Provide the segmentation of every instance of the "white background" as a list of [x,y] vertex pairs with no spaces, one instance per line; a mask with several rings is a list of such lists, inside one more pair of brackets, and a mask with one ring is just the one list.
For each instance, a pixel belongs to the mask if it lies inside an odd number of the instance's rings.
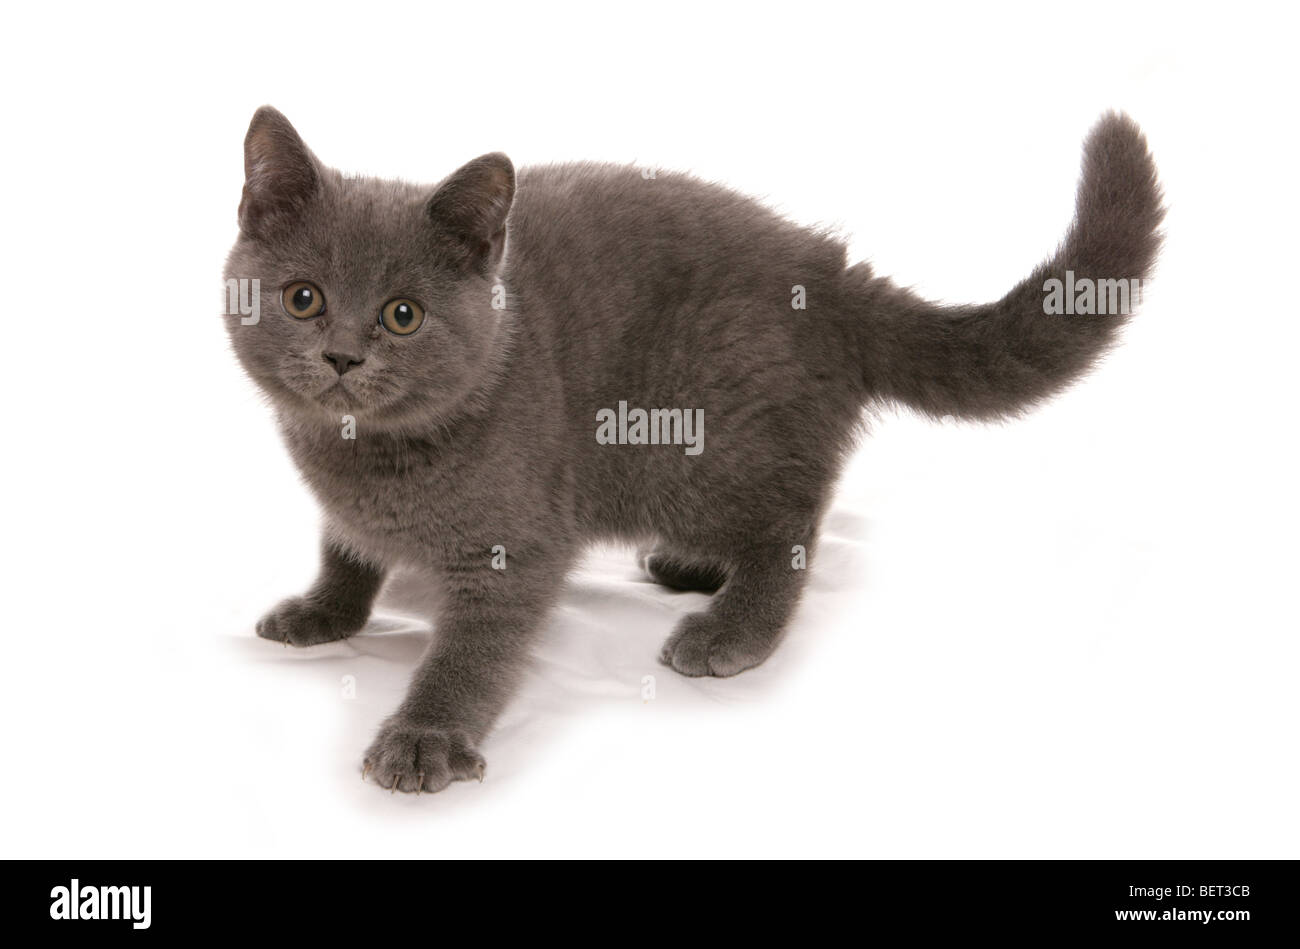
[[[1297,346],[1294,26],[1288,6],[944,6],[640,4],[636,5],[242,5],[9,10],[4,85],[4,598],[0,838],[4,857],[457,856],[1298,857],[1295,364]],[[360,756],[376,725],[395,705],[429,630],[415,613],[419,590],[399,589],[366,635],[302,652],[252,638],[255,618],[313,576],[316,511],[279,446],[268,413],[229,355],[218,311],[222,257],[235,235],[246,121],[261,103],[279,106],[323,160],[347,171],[431,181],[486,150],[505,149],[517,163],[596,158],[688,169],[764,198],[797,221],[841,226],[857,258],[939,300],[996,299],[1052,249],[1070,220],[1082,136],[1105,108],[1128,110],[1147,131],[1168,193],[1167,251],[1125,344],[1089,380],[1025,421],[1000,427],[940,426],[885,412],[846,473],[795,627],[772,661],[731,681],[684,680],[654,660],[676,618],[704,601],[646,584],[624,552],[597,552],[573,578],[523,689],[486,745],[488,780],[433,796],[392,796],[358,780]],[[641,676],[657,676],[656,698],[642,701]]]

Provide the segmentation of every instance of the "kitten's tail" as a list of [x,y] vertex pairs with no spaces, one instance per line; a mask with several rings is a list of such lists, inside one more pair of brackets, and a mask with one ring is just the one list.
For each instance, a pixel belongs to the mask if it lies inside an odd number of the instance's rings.
[[[1155,166],[1139,127],[1126,115],[1111,113],[1102,118],[1087,137],[1073,225],[1054,256],[997,303],[974,306],[938,306],[871,274],[866,264],[847,270],[860,320],[865,382],[873,397],[900,402],[929,415],[987,419],[1014,415],[1064,388],[1084,372],[1108,347],[1137,300],[1132,297],[1133,283],[1150,274],[1161,242],[1159,226],[1165,214]],[[1060,293],[1052,293],[1051,280],[1060,281]]]

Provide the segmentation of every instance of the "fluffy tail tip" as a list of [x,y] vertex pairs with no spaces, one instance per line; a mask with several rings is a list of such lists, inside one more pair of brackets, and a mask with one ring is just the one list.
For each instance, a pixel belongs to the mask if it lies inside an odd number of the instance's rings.
[[1083,168],[1079,186],[1073,239],[1074,263],[1089,271],[1117,276],[1144,277],[1150,273],[1163,238],[1159,231],[1165,212],[1157,171],[1144,134],[1134,120],[1121,112],[1108,112],[1094,126],[1085,140]]

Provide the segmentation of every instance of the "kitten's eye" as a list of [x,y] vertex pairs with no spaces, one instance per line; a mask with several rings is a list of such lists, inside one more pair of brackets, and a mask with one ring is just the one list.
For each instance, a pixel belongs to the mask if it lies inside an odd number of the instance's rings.
[[409,335],[415,332],[421,325],[424,317],[424,310],[416,303],[406,299],[396,299],[385,304],[381,311],[380,318],[381,324],[392,333],[399,335]]
[[282,292],[282,305],[289,315],[297,319],[308,319],[319,315],[325,311],[325,299],[323,293],[314,285],[304,280],[287,285]]

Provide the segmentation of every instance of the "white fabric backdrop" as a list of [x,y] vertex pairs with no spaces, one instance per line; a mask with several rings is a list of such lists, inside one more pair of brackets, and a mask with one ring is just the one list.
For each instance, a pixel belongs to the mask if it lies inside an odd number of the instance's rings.
[[[4,654],[0,846],[5,856],[865,855],[869,856],[1295,857],[1299,848],[1297,726],[1295,356],[1300,344],[1295,293],[1295,65],[1286,5],[1235,4],[1230,18],[1188,7],[1100,3],[1078,10],[1017,6],[706,8],[697,4],[555,12],[550,4],[501,8],[489,43],[480,9],[368,5],[364,13],[235,3],[124,14],[115,7],[13,13],[0,79],[12,90],[1,254],[6,270]],[[315,570],[316,514],[279,444],[265,410],[230,358],[216,309],[220,262],[233,236],[245,123],[263,101],[282,108],[325,161],[349,170],[430,181],[477,153],[504,147],[519,164],[585,157],[691,169],[772,201],[799,222],[837,221],[852,238],[852,255],[937,300],[995,299],[1054,247],[1070,217],[1080,141],[1103,108],[1127,108],[1147,130],[1169,195],[1168,243],[1155,284],[1123,347],[1086,383],[1028,419],[1006,427],[944,427],[886,413],[845,474],[803,604],[786,641],[767,665],[729,681],[684,680],[654,661],[675,619],[704,600],[650,586],[623,552],[598,551],[574,574],[518,696],[485,746],[487,781],[431,796],[391,796],[359,780],[359,759],[375,727],[395,706],[427,635],[408,584],[356,640],[300,652],[255,640],[251,625],[278,598],[303,590]],[[403,71],[393,24],[438,60]],[[654,701],[640,698],[645,674],[657,677]]]

